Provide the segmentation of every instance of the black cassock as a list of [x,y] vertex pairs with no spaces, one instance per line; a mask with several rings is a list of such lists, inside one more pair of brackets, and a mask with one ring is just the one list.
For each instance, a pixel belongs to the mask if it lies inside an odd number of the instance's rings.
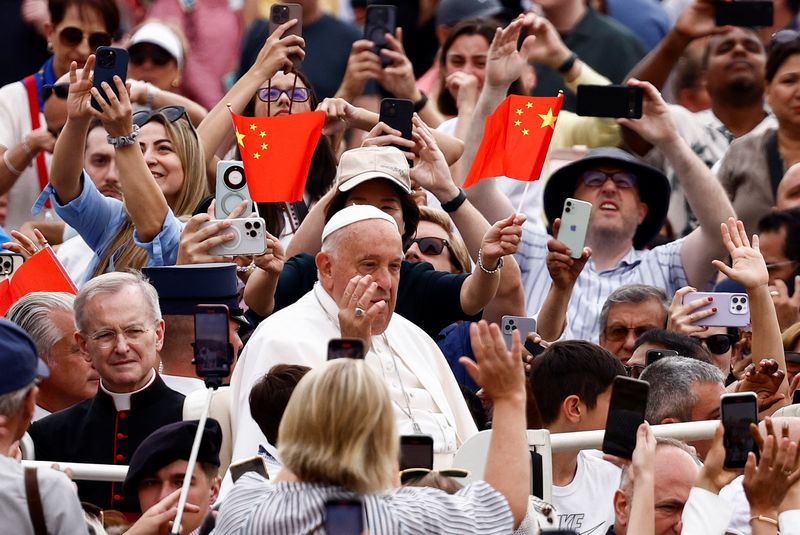
[[[36,460],[106,464],[128,465],[131,457],[141,442],[154,431],[167,424],[182,420],[184,396],[168,388],[157,375],[152,384],[143,391],[132,394],[129,411],[117,411],[112,398],[100,388],[95,396],[76,405],[48,416],[32,424],[28,432],[34,441]],[[122,491],[122,482],[115,483],[77,480],[80,499],[105,509],[113,509],[128,513],[140,513],[137,495],[125,495]]]

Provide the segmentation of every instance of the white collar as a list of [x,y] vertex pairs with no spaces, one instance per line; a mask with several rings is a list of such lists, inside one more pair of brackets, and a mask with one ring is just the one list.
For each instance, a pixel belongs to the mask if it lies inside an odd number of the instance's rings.
[[156,374],[155,370],[151,368],[151,376],[147,383],[142,387],[134,392],[124,393],[117,393],[109,391],[104,385],[102,379],[100,382],[100,388],[113,399],[117,411],[126,411],[130,410],[131,406],[130,400],[132,395],[140,392],[152,385],[155,380]]

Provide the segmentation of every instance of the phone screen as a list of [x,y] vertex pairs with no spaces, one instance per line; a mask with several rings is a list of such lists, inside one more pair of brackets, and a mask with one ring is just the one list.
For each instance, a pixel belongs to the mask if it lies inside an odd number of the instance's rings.
[[620,457],[630,459],[636,444],[636,436],[638,428],[644,421],[649,386],[647,382],[622,376],[617,376],[614,382],[610,403],[602,449],[603,452]]
[[433,469],[433,440],[431,436],[427,435],[401,435],[400,468],[402,470],[410,468],[424,468]]
[[342,358],[361,359],[365,358],[363,341],[356,339],[334,338],[330,340],[328,346],[327,360],[332,360]]
[[198,305],[195,314],[195,359],[197,375],[201,377],[227,377],[230,372],[231,359],[230,348],[228,318],[228,308],[224,305]]
[[749,429],[750,423],[757,423],[757,397],[751,393],[723,395],[721,399],[721,417],[724,427],[724,444],[726,452],[724,468],[744,468],[748,453],[755,450],[755,440]]
[[360,500],[356,499],[332,499],[326,501],[325,507],[326,511],[325,524],[325,530],[328,535],[360,535],[363,531],[363,506]]
[[622,85],[578,85],[576,111],[578,115],[615,118],[621,117],[628,118],[641,118],[642,114],[643,90],[637,87],[630,87]]

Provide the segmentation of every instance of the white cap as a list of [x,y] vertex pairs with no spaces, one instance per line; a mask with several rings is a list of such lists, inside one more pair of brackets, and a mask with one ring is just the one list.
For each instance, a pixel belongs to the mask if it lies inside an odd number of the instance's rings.
[[142,43],[148,43],[157,45],[165,50],[176,59],[179,68],[182,69],[184,64],[183,47],[179,37],[174,30],[167,25],[156,21],[152,21],[144,24],[134,33],[128,42],[126,48],[130,49],[134,45]]
[[322,235],[322,243],[331,234],[345,227],[358,222],[374,219],[381,219],[390,222],[399,234],[399,228],[395,219],[381,210],[371,205],[353,205],[346,207],[334,214],[324,227]]

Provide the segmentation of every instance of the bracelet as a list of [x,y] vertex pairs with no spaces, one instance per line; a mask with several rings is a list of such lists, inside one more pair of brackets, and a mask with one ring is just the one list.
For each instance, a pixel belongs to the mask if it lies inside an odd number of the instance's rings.
[[254,259],[251,263],[246,266],[237,266],[236,269],[237,273],[249,273],[253,272],[256,268],[256,263],[255,265]]
[[107,135],[107,142],[116,148],[119,148],[131,145],[133,145],[139,134],[140,129],[138,125],[134,123],[132,131],[130,134],[123,136],[115,136]]
[[778,521],[769,517],[761,515],[756,515],[758,516],[751,516],[750,519],[750,523],[754,520],[758,520],[772,525],[777,526],[779,525]]
[[421,98],[413,103],[413,111],[416,112],[420,112],[425,106],[428,102],[428,97],[424,92],[420,92],[422,96],[421,97]]
[[568,59],[563,62],[557,69],[559,73],[565,74],[571,70],[579,56],[574,52],[572,52]]
[[154,85],[148,82],[146,89],[146,105],[148,109],[152,110],[155,96],[158,90]]
[[460,208],[462,204],[466,201],[466,197],[465,193],[463,189],[459,188],[459,192],[457,196],[451,200],[445,203],[441,203],[441,208],[446,212],[450,213],[454,212]]
[[492,270],[487,269],[483,263],[482,255],[482,251],[483,250],[479,249],[478,254],[478,261],[477,263],[479,267],[484,273],[492,275],[498,273],[502,268],[504,263],[502,257],[499,258],[498,262],[496,267]]
[[18,176],[22,175],[22,171],[18,170],[10,161],[8,154],[11,149],[7,149],[3,154],[3,159],[4,163],[7,168],[13,175]]

